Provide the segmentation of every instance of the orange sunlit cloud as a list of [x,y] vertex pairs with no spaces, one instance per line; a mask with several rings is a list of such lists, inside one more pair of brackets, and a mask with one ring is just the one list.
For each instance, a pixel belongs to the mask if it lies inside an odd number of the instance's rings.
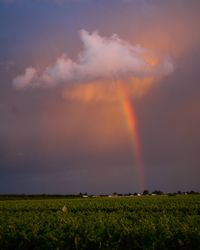
[[92,102],[96,103],[103,102],[118,102],[119,100],[118,92],[117,88],[117,84],[122,84],[127,90],[131,98],[132,97],[139,98],[144,96],[150,89],[153,84],[156,84],[156,79],[149,77],[140,78],[134,77],[130,77],[130,78],[122,80],[105,80],[82,84],[78,84],[69,86],[64,88],[62,92],[63,99],[64,98],[68,100],[81,102],[88,103]]

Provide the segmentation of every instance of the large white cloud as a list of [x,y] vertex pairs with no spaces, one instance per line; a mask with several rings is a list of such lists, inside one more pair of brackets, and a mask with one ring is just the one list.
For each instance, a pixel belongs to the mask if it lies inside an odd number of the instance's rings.
[[56,60],[55,64],[47,67],[44,72],[38,72],[32,67],[27,68],[24,75],[17,76],[13,81],[14,86],[17,88],[24,88],[30,86],[53,86],[61,83],[84,82],[88,82],[100,79],[118,78],[135,77],[161,77],[170,74],[173,70],[173,65],[171,59],[167,56],[158,57],[149,50],[138,45],[134,46],[121,39],[115,34],[110,37],[105,37],[101,36],[96,32],[90,33],[84,30],[81,30],[80,35],[84,47],[76,62],[73,61],[64,54]]

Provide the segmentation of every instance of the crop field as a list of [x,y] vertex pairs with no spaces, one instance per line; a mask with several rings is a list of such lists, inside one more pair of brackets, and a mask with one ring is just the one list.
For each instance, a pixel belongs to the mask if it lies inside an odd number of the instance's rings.
[[[81,249],[89,249],[93,250],[98,249],[118,250],[125,249],[194,249],[200,249],[200,195],[178,195],[176,196],[152,196],[130,197],[94,198],[54,199],[30,199],[0,200],[0,249],[4,250],[11,249],[58,249],[74,250]],[[66,206],[66,211],[62,211],[63,206]]]

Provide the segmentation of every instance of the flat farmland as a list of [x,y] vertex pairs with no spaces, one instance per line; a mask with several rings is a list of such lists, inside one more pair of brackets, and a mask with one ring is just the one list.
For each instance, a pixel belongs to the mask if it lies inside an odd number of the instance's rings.
[[[0,204],[0,249],[4,250],[11,249],[67,249],[65,250],[89,249],[93,250],[100,249],[116,250],[143,249],[200,249],[200,195],[188,195],[166,196],[161,196],[121,197],[73,198],[51,199],[47,198],[43,199],[1,199]],[[62,211],[63,206],[67,207]]]

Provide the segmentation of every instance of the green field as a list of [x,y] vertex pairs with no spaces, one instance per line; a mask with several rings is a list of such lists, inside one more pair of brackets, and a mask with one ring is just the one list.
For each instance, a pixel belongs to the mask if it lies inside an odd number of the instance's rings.
[[[187,249],[200,249],[200,195],[180,195],[175,196],[153,196],[109,198],[91,198],[59,199],[30,199],[0,200],[0,249],[4,250],[9,249],[68,249],[72,250],[83,249],[106,249],[110,250],[127,249]],[[62,212],[62,208],[65,204],[68,208],[68,212]]]

